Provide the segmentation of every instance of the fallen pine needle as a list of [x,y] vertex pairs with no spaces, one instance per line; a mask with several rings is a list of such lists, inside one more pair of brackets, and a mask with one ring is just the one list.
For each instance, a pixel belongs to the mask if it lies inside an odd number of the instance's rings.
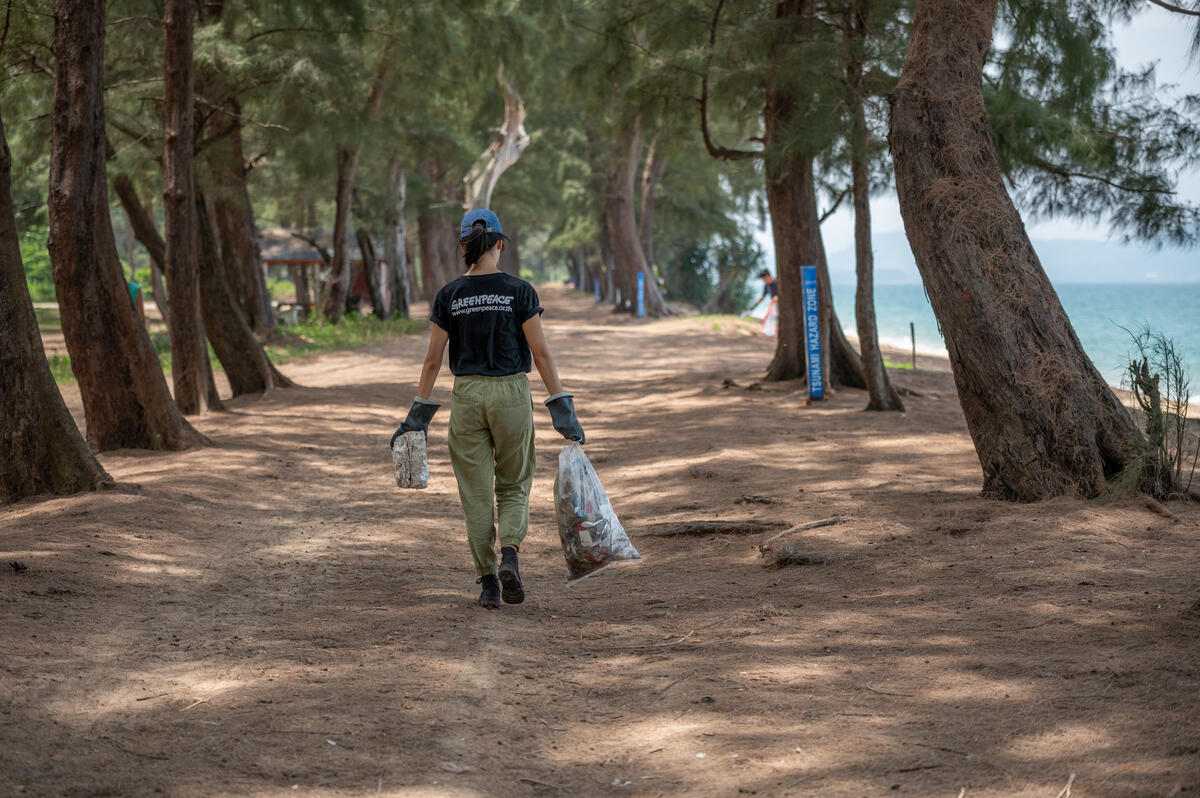
[[1076,778],[1076,774],[1071,773],[1066,785],[1055,798],[1070,798],[1071,792],[1071,788]]
[[658,691],[659,696],[664,693],[677,684],[687,680],[694,676],[696,672],[693,671],[673,681]]

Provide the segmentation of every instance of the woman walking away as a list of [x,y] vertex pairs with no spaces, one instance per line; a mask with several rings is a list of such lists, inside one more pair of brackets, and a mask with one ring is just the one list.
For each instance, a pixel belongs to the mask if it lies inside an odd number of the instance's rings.
[[[531,284],[497,269],[505,239],[498,217],[490,210],[473,210],[462,218],[460,240],[468,271],[439,290],[429,318],[433,325],[415,399],[406,419],[392,438],[414,430],[424,432],[440,404],[430,399],[448,343],[450,371],[455,375],[449,426],[449,450],[466,522],[468,542],[482,589],[477,603],[491,609],[525,600],[516,557],[529,525],[529,495],[535,468],[532,402],[527,374],[535,364],[550,397],[545,401],[555,427],[566,439],[584,442],[584,434],[573,408],[573,395],[563,389],[541,327],[539,298]],[[501,554],[499,565],[496,558],[497,516]]]

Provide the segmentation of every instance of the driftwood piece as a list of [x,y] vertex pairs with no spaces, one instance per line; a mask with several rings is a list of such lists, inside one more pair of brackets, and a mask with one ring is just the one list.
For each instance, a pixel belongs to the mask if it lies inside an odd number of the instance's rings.
[[771,543],[787,535],[797,532],[839,524],[849,519],[846,517],[836,516],[829,518],[805,523],[794,526],[764,540],[759,544],[760,552],[764,550]]
[[841,516],[830,517],[793,526],[762,541],[758,547],[761,556],[766,560],[765,565],[778,567],[816,565],[825,565],[840,557],[837,555],[824,555],[803,551],[802,547],[806,545],[806,541],[795,541],[785,544],[778,542],[786,536],[798,532],[839,524],[851,519]]
[[635,534],[642,537],[691,536],[722,534],[751,534],[767,532],[787,526],[786,522],[752,519],[731,521],[693,521],[660,523],[637,530]]

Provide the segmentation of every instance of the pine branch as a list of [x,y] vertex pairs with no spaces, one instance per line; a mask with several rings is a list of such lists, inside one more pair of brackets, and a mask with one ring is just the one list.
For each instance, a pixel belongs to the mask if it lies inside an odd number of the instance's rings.
[[709,47],[702,79],[702,90],[699,100],[700,124],[702,136],[707,150],[711,157],[727,160],[736,160],[763,157],[763,151],[738,150],[715,146],[711,137],[707,118],[709,73],[716,39],[716,34],[720,16],[725,0],[718,0],[712,19],[710,27]]
[[827,219],[834,214],[844,199],[850,193],[852,186],[847,186],[836,198],[832,206],[819,216],[819,224],[823,223]]
[[1151,3],[1173,12],[1187,15],[1200,17],[1200,8],[1194,9],[1187,9],[1162,0],[1149,0]]
[[1171,195],[1176,193],[1168,189],[1156,188],[1146,188],[1124,185],[1111,180],[1102,176],[1072,171],[1036,157],[1029,158],[1030,164],[1054,175],[1066,178],[1078,178],[1100,182],[1122,191],[1144,194],[1158,194]]

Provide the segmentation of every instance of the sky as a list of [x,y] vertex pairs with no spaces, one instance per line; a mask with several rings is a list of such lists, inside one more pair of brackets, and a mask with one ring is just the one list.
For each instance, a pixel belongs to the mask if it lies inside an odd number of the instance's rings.
[[[1076,281],[1077,264],[1068,263],[1071,241],[1079,242],[1076,251],[1090,259],[1091,272],[1099,282],[1200,282],[1200,247],[1185,251],[1164,246],[1162,250],[1136,245],[1124,245],[1103,226],[1072,219],[1027,220],[1029,232],[1041,255],[1052,281]],[[1177,92],[1200,92],[1200,64],[1187,61],[1193,28],[1189,19],[1146,2],[1146,10],[1113,31],[1118,61],[1126,70],[1156,62],[1158,85],[1175,84]],[[847,202],[821,226],[833,271],[853,270],[853,215]],[[880,243],[891,250],[904,230],[894,191],[872,198],[871,209],[878,260]],[[893,252],[891,281],[920,281],[909,253],[896,259]],[[1200,172],[1194,171],[1180,176],[1178,190],[1182,196],[1200,204]],[[760,230],[757,237],[773,270],[774,254],[769,232]]]

